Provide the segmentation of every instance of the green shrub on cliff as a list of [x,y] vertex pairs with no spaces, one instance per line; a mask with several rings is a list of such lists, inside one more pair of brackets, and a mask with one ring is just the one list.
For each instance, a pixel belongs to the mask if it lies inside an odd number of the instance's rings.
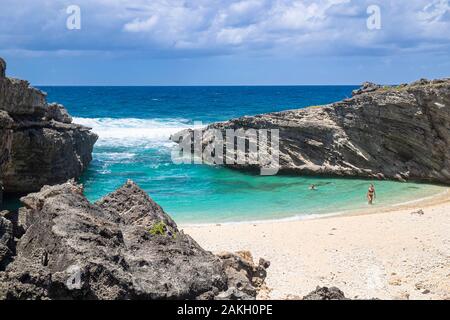
[[166,233],[166,224],[162,221],[159,222],[154,224],[151,228],[149,232],[150,234],[154,236],[159,235],[165,235]]
[[169,226],[166,225],[165,222],[161,221],[154,224],[153,225],[149,231],[149,233],[153,236],[166,236],[166,235],[174,239],[178,238],[177,237],[177,234],[175,230],[174,230]]

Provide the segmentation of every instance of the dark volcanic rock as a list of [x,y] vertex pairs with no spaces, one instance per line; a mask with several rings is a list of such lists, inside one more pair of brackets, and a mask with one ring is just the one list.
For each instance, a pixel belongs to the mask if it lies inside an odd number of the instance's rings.
[[[450,183],[450,79],[429,81],[424,80],[408,85],[375,89],[369,88],[349,99],[329,105],[239,118],[227,122],[212,124],[206,129],[217,129],[222,132],[228,129],[279,129],[280,141],[279,168],[281,172],[301,174],[367,177],[381,179],[413,180],[435,182]],[[203,138],[204,149],[216,138],[210,133],[206,133]],[[250,169],[255,165],[243,164],[227,164],[232,167],[242,169]],[[257,159],[257,155],[247,151],[249,159]]]
[[[170,217],[130,180],[120,189],[94,204],[89,203],[83,195],[83,187],[72,182],[52,187],[46,186],[39,192],[22,198],[25,207],[20,210],[19,223],[25,231],[17,246],[17,255],[14,261],[7,266],[6,272],[0,273],[0,299],[206,299],[210,299],[229,289],[228,278],[231,271],[220,258],[204,250],[189,236],[180,231]],[[253,299],[257,294],[247,279],[242,286],[248,289],[244,296]],[[249,264],[257,273],[261,269]]]
[[45,93],[37,89],[31,87],[27,81],[0,77],[0,189],[2,185],[5,192],[18,193],[24,193],[36,191],[46,184],[55,184],[64,182],[71,178],[78,177],[90,162],[93,146],[98,137],[88,129],[79,125],[71,124],[72,119],[63,106],[56,104],[47,104]]
[[348,300],[342,291],[335,287],[327,288],[329,287],[316,287],[318,288],[314,291],[303,297],[303,300]]

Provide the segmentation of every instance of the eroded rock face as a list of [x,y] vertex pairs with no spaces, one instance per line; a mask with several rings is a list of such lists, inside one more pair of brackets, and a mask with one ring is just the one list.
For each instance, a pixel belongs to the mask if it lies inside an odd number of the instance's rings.
[[13,226],[12,222],[7,219],[0,213],[0,271],[4,270],[7,264],[11,261],[13,254],[14,239],[13,232]]
[[[45,184],[55,184],[64,182],[71,178],[78,177],[90,162],[93,146],[98,137],[88,128],[71,123],[72,119],[62,105],[54,104],[47,104],[45,93],[37,89],[31,87],[27,81],[8,78],[0,76],[0,191],[2,185],[5,192],[18,193],[25,193],[37,191]],[[0,65],[6,66],[1,60]]]
[[[450,79],[429,81],[423,80],[407,85],[396,87],[375,87],[368,84],[352,98],[325,106],[280,112],[236,119],[227,122],[212,124],[206,129],[217,129],[223,132],[227,129],[279,129],[280,139],[280,171],[299,174],[350,176],[424,181],[450,183]],[[203,146],[207,147],[214,138],[211,134],[206,134],[203,140]],[[246,164],[228,165],[240,169],[248,169],[255,166]],[[247,152],[248,158],[258,158],[253,152]]]
[[[232,269],[229,262],[225,265],[222,259],[204,250],[189,236],[180,231],[175,223],[149,196],[130,180],[121,188],[94,204],[89,203],[83,195],[82,186],[70,181],[62,185],[44,187],[41,191],[22,198],[24,205],[19,214],[19,226],[25,231],[16,248],[17,254],[14,261],[8,265],[5,272],[0,272],[0,299],[213,299],[230,288]],[[242,287],[248,289],[241,295],[246,298],[255,298],[257,285],[247,278],[242,280]],[[248,262],[238,270],[246,269],[261,273],[264,266],[255,266]],[[234,260],[233,255],[228,255],[226,261]]]
[[10,145],[12,134],[12,130],[7,128],[13,124],[13,120],[7,112],[0,110],[0,206],[3,199],[3,192],[4,190],[2,178],[2,172],[4,164],[6,164],[9,159],[10,149]]
[[5,111],[13,115],[28,115],[43,116],[47,105],[46,100],[46,94],[43,92],[30,86],[28,81],[4,77],[0,79],[0,109]]
[[8,137],[9,153],[7,161],[3,164],[1,176],[5,190],[9,192],[24,193],[37,190],[45,184],[56,184],[65,181],[69,178],[79,177],[92,159],[91,153],[97,137],[87,129],[81,126],[56,122],[35,122],[35,123],[16,121]]
[[6,69],[6,63],[0,56],[0,78],[4,78],[5,77]]

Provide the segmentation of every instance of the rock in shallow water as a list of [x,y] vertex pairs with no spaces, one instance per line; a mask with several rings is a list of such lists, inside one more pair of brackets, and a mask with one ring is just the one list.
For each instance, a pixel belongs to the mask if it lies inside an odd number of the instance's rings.
[[46,186],[39,192],[22,198],[25,207],[20,210],[19,223],[25,232],[18,244],[15,260],[7,266],[6,272],[0,272],[0,299],[212,299],[237,287],[236,272],[240,273],[239,286],[233,294],[246,299],[255,299],[258,286],[264,281],[267,262],[262,262],[258,267],[248,260],[239,262],[243,258],[229,254],[218,257],[204,250],[189,236],[180,231],[174,221],[134,183],[129,181],[120,189],[94,204],[89,203],[83,195],[83,187],[73,182],[51,187]]

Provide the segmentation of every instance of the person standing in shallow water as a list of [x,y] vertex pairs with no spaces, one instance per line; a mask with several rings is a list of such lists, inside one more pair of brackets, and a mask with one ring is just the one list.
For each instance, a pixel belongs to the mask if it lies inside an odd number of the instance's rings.
[[371,205],[372,205],[374,200],[376,197],[376,193],[375,188],[373,184],[372,183],[369,187],[367,194],[368,204]]

